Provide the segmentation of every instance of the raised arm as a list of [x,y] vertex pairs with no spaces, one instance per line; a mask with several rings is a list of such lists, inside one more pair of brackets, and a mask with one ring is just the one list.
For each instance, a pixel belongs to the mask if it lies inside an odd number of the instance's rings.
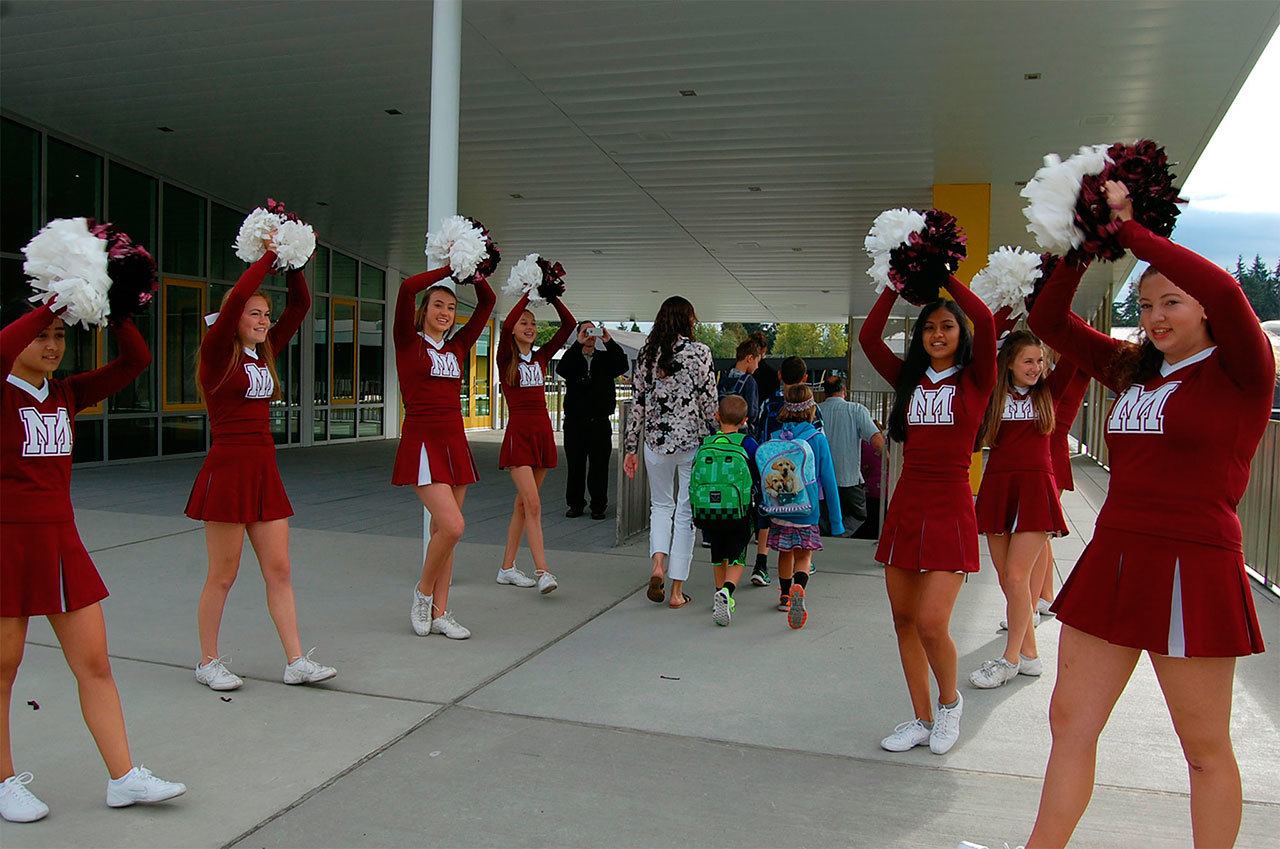
[[1079,369],[1069,360],[1065,358],[1059,360],[1058,368],[1070,371],[1060,390],[1051,393],[1054,400],[1056,424],[1055,430],[1064,433],[1070,429],[1082,404],[1090,382],[1089,374]]
[[268,336],[277,359],[284,351],[310,313],[312,300],[305,277],[301,269],[288,271],[287,278],[288,291],[286,307],[283,313],[269,331]]
[[1091,327],[1071,311],[1072,302],[1086,267],[1063,259],[1056,267],[1037,298],[1027,321],[1032,331],[1051,347],[1060,352],[1069,352],[1070,358],[1077,368],[1115,391],[1125,388],[1113,385],[1111,375],[1113,363],[1123,343]]
[[50,305],[48,303],[30,311],[0,330],[0,378],[6,377],[10,374],[19,355],[42,331],[52,323],[56,315]]
[[556,352],[560,350],[573,333],[576,327],[576,319],[560,298],[555,298],[552,302],[561,320],[561,326],[549,341],[538,348],[535,357],[542,363],[544,370]]
[[120,355],[98,369],[73,375],[66,379],[65,384],[72,392],[77,411],[94,405],[127,386],[151,364],[152,357],[145,341],[130,318],[113,326]]
[[473,347],[485,329],[496,303],[496,296],[486,279],[478,275],[474,279],[473,287],[477,296],[477,304],[473,313],[462,328],[455,336],[453,341],[463,350],[468,350]]
[[275,263],[276,254],[268,249],[262,257],[247,268],[229,293],[214,322],[205,335],[200,347],[202,370],[205,364],[215,358],[225,363],[225,358],[232,349],[238,326],[248,300],[259,289]]
[[517,303],[505,318],[502,324],[497,345],[496,360],[500,381],[505,374],[507,365],[516,354],[512,341],[512,334],[521,315],[527,307],[529,298],[527,292]]
[[1011,317],[1012,307],[1004,306],[994,313],[993,317],[996,339],[999,340],[1007,333],[1013,330],[1017,323],[1017,319]]
[[967,286],[951,275],[944,285],[973,325],[972,362],[963,370],[961,379],[966,381],[981,393],[989,393],[995,384],[997,375],[996,366],[996,331],[992,314],[984,302]]
[[398,350],[415,343],[418,337],[415,319],[417,295],[448,277],[450,273],[450,268],[446,266],[408,277],[401,285],[397,297],[393,327],[393,341]]
[[891,309],[897,298],[896,291],[886,288],[880,295],[864,322],[859,333],[859,343],[871,364],[882,377],[891,385],[896,385],[902,362],[889,348],[884,342],[883,335]]

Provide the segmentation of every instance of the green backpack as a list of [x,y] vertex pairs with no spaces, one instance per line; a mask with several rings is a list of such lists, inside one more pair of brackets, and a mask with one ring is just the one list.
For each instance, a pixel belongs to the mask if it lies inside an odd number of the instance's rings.
[[690,503],[695,524],[718,520],[739,520],[747,516],[751,505],[753,483],[749,456],[743,444],[745,433],[717,433],[704,438],[694,457],[689,486]]

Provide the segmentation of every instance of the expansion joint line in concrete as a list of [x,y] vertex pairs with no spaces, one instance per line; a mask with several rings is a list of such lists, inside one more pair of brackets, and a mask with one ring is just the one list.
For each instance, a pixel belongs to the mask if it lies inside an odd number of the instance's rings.
[[138,545],[154,541],[192,533],[203,530],[203,526],[198,526],[191,528],[182,530],[158,535],[153,537],[125,542],[100,548],[88,549],[89,554],[96,554],[102,552],[109,551],[134,545]]

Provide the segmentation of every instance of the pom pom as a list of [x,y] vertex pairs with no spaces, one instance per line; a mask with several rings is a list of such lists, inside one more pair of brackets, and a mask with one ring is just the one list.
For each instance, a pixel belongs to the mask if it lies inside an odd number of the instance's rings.
[[899,208],[884,211],[877,216],[864,242],[864,248],[872,260],[872,265],[867,273],[875,283],[875,289],[878,293],[891,286],[889,275],[890,251],[906,243],[912,234],[923,232],[926,226],[924,215],[915,210]]
[[481,262],[487,255],[487,246],[484,231],[469,219],[455,215],[445,219],[439,231],[427,235],[425,253],[433,267],[448,265],[452,277],[459,282],[467,281],[476,274]]
[[268,197],[265,207],[255,208],[245,219],[236,238],[235,246],[237,257],[248,263],[256,262],[265,254],[267,241],[274,242],[276,255],[275,268],[281,270],[302,268],[314,253],[316,242],[313,228],[302,221],[296,213],[289,212],[283,203]]
[[22,250],[26,257],[24,270],[36,292],[30,300],[46,303],[52,300],[67,324],[81,324],[87,328],[104,324],[110,308],[107,295],[112,283],[108,270],[108,243],[91,233],[85,218],[51,220]]
[[250,265],[260,259],[267,252],[265,243],[279,229],[283,221],[280,215],[258,206],[249,214],[242,224],[235,240],[235,252],[237,257]]
[[561,264],[557,262],[553,263],[540,257],[537,261],[541,274],[541,278],[536,288],[537,295],[544,301],[549,304],[554,300],[562,296],[566,289],[563,279],[565,272]]
[[1029,221],[1027,228],[1035,237],[1038,245],[1044,250],[1062,255],[1080,246],[1085,236],[1075,222],[1075,210],[1084,177],[1100,175],[1107,165],[1106,145],[1080,147],[1080,151],[1064,161],[1054,153],[1044,157],[1044,164],[1019,194],[1030,201],[1023,214]]
[[[937,299],[938,291],[966,254],[966,237],[953,215],[940,210],[932,209],[922,214],[911,210],[891,210],[878,216],[865,244],[874,262],[869,273],[877,282],[877,289],[891,288],[911,304],[923,305]],[[895,236],[901,240],[895,244],[890,242]]]
[[1046,282],[1052,275],[1058,264],[1062,259],[1057,255],[1046,252],[1040,255],[1039,275],[1034,282],[1032,290],[1025,298],[1025,307],[1028,312],[1033,308],[1036,299],[1043,289]]
[[539,263],[541,259],[538,254],[534,253],[528,255],[515,264],[510,271],[507,282],[503,288],[503,294],[511,296],[521,296],[532,292],[541,284],[543,277],[543,272]]
[[295,219],[285,219],[276,231],[274,239],[277,256],[276,267],[280,269],[299,269],[306,265],[316,248],[316,239],[312,226]]
[[1032,293],[1036,282],[1041,276],[1041,256],[1016,247],[1005,246],[990,254],[987,266],[976,274],[972,282],[972,289],[987,305],[994,312],[1005,307],[1011,307],[1010,317],[1015,319],[1027,313],[1026,300]]
[[156,262],[143,246],[134,243],[130,236],[109,223],[96,224],[90,219],[88,225],[91,233],[106,243],[108,259],[107,270],[112,283],[107,294],[109,305],[109,317],[114,323],[129,317],[146,308],[154,297],[158,287]]
[[[480,230],[486,246],[486,255],[480,261],[475,270],[474,277],[482,278],[487,280],[495,271],[500,261],[501,256],[499,250],[494,242],[488,229],[475,219],[467,217],[467,221],[475,228]],[[473,282],[471,278],[465,278],[461,282]]]

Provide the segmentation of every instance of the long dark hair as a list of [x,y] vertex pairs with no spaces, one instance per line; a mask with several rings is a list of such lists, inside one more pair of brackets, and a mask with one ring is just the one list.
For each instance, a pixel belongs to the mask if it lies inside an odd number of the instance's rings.
[[968,365],[972,358],[972,334],[965,314],[955,301],[940,299],[924,306],[917,318],[895,388],[895,401],[889,417],[888,432],[891,438],[898,443],[905,443],[907,434],[907,410],[913,394],[931,361],[922,339],[926,320],[937,310],[944,309],[952,313],[959,327],[959,339],[954,359],[954,366],[961,367]]
[[660,376],[670,376],[675,370],[673,355],[675,345],[679,337],[692,337],[697,318],[693,305],[686,299],[680,296],[671,296],[664,301],[655,318],[654,325],[638,355],[638,363],[644,368],[655,369]]

